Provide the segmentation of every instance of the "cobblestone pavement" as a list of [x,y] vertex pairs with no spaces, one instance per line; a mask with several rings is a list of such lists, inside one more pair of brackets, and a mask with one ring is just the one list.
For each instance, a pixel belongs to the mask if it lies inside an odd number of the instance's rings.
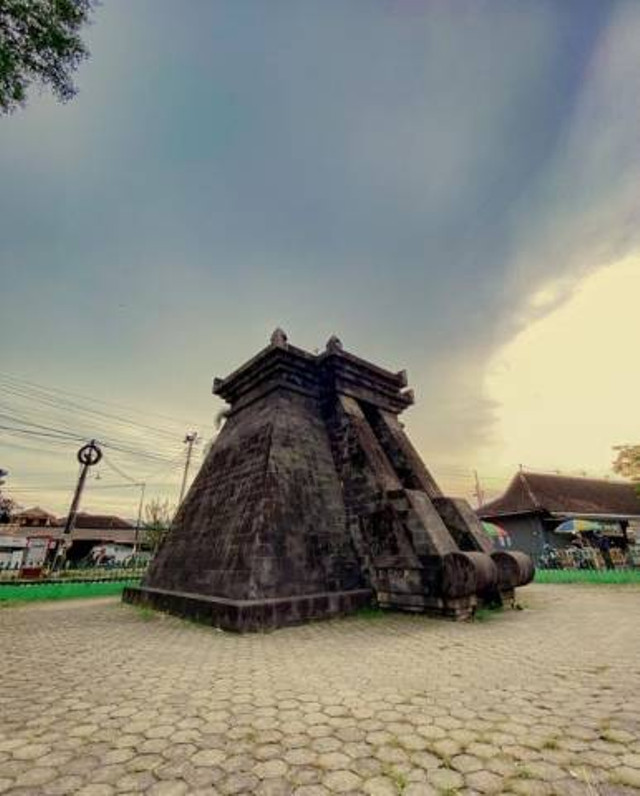
[[250,636],[231,635],[107,600],[77,601],[0,609],[0,793],[97,796],[143,792],[152,796],[191,794],[292,794],[314,796],[331,793],[420,796],[457,793],[572,794],[638,794],[640,787],[640,588],[535,585],[520,592],[525,611],[508,611],[474,623],[454,624],[418,616],[373,614]]

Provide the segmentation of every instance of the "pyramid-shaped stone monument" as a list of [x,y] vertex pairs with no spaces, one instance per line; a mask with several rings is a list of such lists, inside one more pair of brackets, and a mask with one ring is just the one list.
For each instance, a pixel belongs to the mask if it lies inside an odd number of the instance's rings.
[[227,630],[254,631],[347,613],[369,604],[460,619],[471,616],[479,602],[513,599],[514,589],[531,581],[534,572],[531,560],[521,552],[493,551],[493,544],[467,501],[444,496],[409,440],[397,416],[415,401],[404,372],[392,373],[343,350],[341,342],[333,336],[322,353],[315,355],[290,345],[284,332],[275,330],[270,345],[225,379],[214,379],[214,393],[229,403],[227,418],[179,510],[164,543],[152,563],[142,587],[126,589],[124,599],[193,618]]

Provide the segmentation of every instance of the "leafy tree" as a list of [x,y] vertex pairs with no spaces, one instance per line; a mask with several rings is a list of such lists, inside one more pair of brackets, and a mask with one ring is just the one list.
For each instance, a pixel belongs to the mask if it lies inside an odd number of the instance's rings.
[[613,464],[613,471],[629,479],[638,484],[638,491],[640,495],[640,445],[621,445],[613,448],[617,452],[617,456]]
[[72,98],[76,92],[71,75],[81,61],[88,57],[88,51],[79,34],[80,29],[87,23],[90,12],[98,0],[0,0],[0,113],[6,114],[25,104],[29,86],[34,82],[50,86],[55,96],[63,102]]
[[0,524],[8,524],[11,520],[11,518],[17,507],[17,505],[14,500],[3,494],[2,487],[5,482],[4,477],[10,473],[3,468],[0,468]]
[[146,544],[151,548],[153,555],[157,552],[165,538],[172,521],[174,510],[167,499],[156,498],[149,502],[145,508],[145,513],[146,519],[144,523],[145,539]]
[[10,522],[13,514],[18,507],[14,500],[5,496],[0,493],[0,524],[6,524]]

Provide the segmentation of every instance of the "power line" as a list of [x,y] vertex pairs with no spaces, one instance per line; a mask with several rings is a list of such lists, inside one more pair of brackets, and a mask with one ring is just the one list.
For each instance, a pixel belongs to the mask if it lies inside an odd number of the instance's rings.
[[[63,486],[49,486],[45,485],[41,486],[11,486],[11,491],[20,493],[27,492],[62,491],[70,491],[71,488],[69,484],[68,484]],[[88,490],[103,490],[129,488],[139,487],[141,485],[137,483],[126,483],[99,485],[89,484],[87,487]]]
[[135,479],[130,476],[121,469],[107,458],[103,456],[103,463],[107,465],[111,469],[119,475],[124,478],[128,481],[132,483],[139,484],[139,482]]
[[[68,417],[72,416],[73,432],[82,437],[96,437],[109,438],[111,442],[123,445],[131,443],[132,434],[138,444],[142,436],[147,443],[150,438],[156,440],[153,445],[166,450],[167,442],[176,440],[179,431],[155,426],[125,417],[120,413],[116,415],[54,394],[50,391],[39,386],[26,388],[21,384],[11,383],[5,376],[3,384],[0,376],[0,390],[8,397],[20,401],[20,419],[11,414],[11,419],[39,427],[46,428],[42,423],[32,419],[34,408],[29,407],[30,402],[39,405],[37,420],[42,420],[42,406],[46,407],[52,422],[58,426],[62,423],[67,426],[65,432],[71,432]],[[0,402],[0,406],[15,413],[16,406],[6,402]],[[86,430],[80,431],[79,424],[85,424]],[[127,438],[126,443],[119,437],[124,434]],[[169,452],[174,453],[177,448],[172,446]],[[57,426],[57,431],[63,431]]]
[[[182,427],[192,425],[194,421],[188,421],[184,419],[180,419],[152,411],[147,409],[141,410],[137,408],[98,398],[56,387],[43,385],[14,375],[0,372],[0,379],[10,384],[24,385],[29,388],[50,393],[56,393],[62,396],[69,396],[73,399],[87,401],[109,407],[115,408],[149,416],[153,416],[163,420],[171,422]],[[163,432],[165,429],[160,429],[130,420],[131,423]],[[108,413],[103,414],[116,419],[121,419],[121,415],[112,415]],[[97,413],[101,410],[90,410]],[[197,425],[204,425],[199,423]]]
[[[85,441],[88,437],[83,435],[70,433],[58,430],[47,431],[0,425],[0,431],[18,436],[25,435],[28,437],[36,437],[49,440],[52,442],[81,441]],[[126,454],[125,455],[137,457],[150,461],[165,462],[169,462],[173,461],[171,458],[140,449],[131,448],[125,444],[115,443],[101,436],[100,441],[101,446]]]
[[31,429],[27,429],[2,425],[0,425],[0,430],[10,433],[18,434],[63,440],[72,440],[79,441],[83,439],[81,436],[58,431],[49,432]]
[[[57,413],[73,417],[73,424],[90,423],[91,433],[105,427],[105,417],[108,422],[108,434],[135,434],[139,436],[144,434],[145,438],[154,437],[158,440],[158,444],[166,445],[169,440],[175,440],[178,433],[145,425],[119,417],[100,412],[75,404],[61,403],[54,398],[53,399],[28,393],[9,391],[11,395],[26,401],[40,403]],[[22,406],[19,410],[22,414],[27,411],[27,417],[33,413],[32,409]],[[4,407],[15,411],[15,407],[4,403]],[[0,386],[0,392],[7,392],[6,388]],[[65,422],[64,419],[57,418],[54,422]],[[42,411],[38,409],[38,417],[42,418]],[[27,419],[22,422],[34,422]]]

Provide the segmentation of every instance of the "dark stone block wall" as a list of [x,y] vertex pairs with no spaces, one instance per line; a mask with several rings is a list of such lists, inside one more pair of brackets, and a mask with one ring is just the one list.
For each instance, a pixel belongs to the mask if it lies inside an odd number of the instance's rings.
[[235,630],[258,630],[350,612],[375,600],[381,605],[457,618],[469,617],[480,599],[501,600],[534,576],[527,556],[496,553],[467,502],[444,496],[405,434],[397,415],[414,401],[404,373],[391,373],[344,351],[337,338],[330,339],[325,352],[316,356],[289,345],[285,335],[277,329],[269,346],[224,380],[214,380],[214,391],[230,404],[229,416],[186,497],[142,587],[127,589],[124,598]]
[[365,583],[351,538],[346,531],[345,512],[341,487],[333,462],[327,432],[318,410],[316,398],[278,391],[270,393],[231,417],[226,423],[178,513],[169,537],[152,564],[146,581],[147,586],[238,599],[259,599],[363,588]]

